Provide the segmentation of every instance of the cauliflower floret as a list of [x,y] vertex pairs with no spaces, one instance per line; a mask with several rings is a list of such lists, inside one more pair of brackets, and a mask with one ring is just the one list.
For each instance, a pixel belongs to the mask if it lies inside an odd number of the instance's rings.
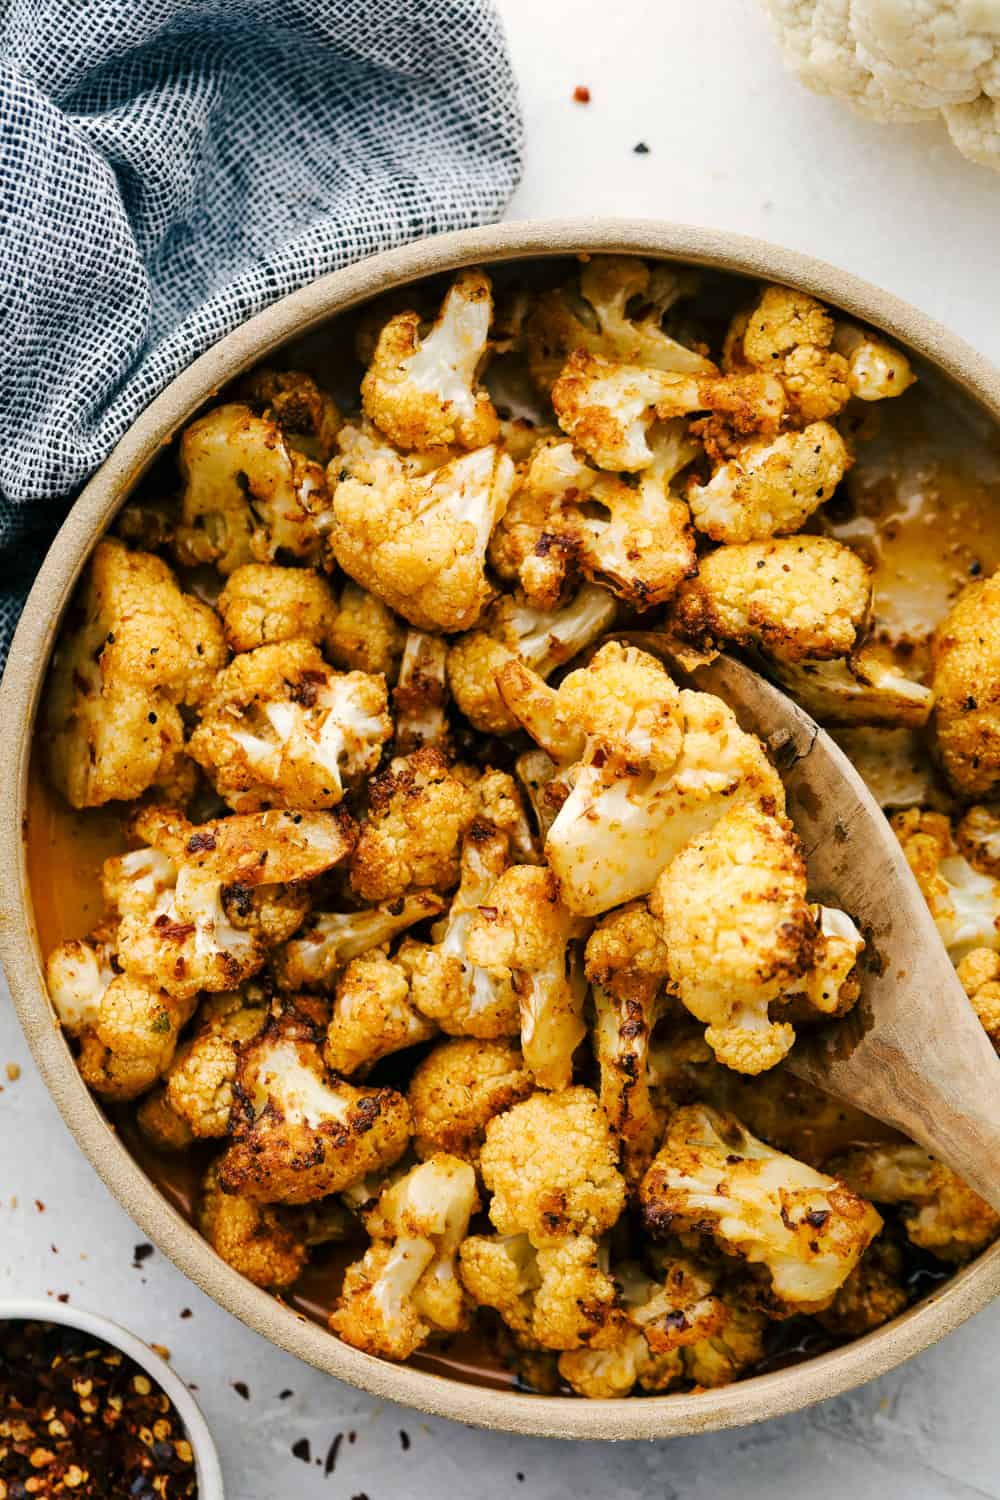
[[302,1226],[290,1224],[288,1214],[279,1207],[258,1203],[227,1193],[220,1188],[217,1169],[213,1163],[205,1176],[198,1211],[198,1226],[210,1245],[225,1262],[256,1285],[278,1291],[287,1289],[298,1279],[308,1260],[308,1247],[299,1230]]
[[775,680],[815,718],[826,725],[851,726],[856,725],[917,728],[928,722],[934,702],[934,695],[930,688],[905,676],[889,653],[876,645],[864,645],[846,658],[824,661],[805,660],[793,664],[775,658],[772,671]]
[[446,710],[448,699],[447,664],[448,644],[440,638],[411,628],[407,633],[396,686],[393,691],[393,706],[396,714],[395,749],[397,754],[405,755],[424,746],[434,747],[445,753],[449,751],[451,740]]
[[693,479],[688,486],[687,497],[695,527],[716,542],[744,543],[798,530],[819,506],[830,499],[852,461],[841,436],[828,422],[813,422],[800,431],[786,432],[770,440],[747,442],[717,468],[704,486]]
[[338,978],[324,1052],[325,1063],[334,1072],[347,1075],[364,1074],[382,1057],[429,1039],[436,1033],[436,1027],[418,1012],[411,1003],[409,981],[404,971],[381,951],[374,950],[352,960]]
[[63,1030],[75,1038],[96,1022],[104,994],[121,969],[116,956],[116,931],[113,923],[105,923],[86,939],[68,940],[56,946],[49,954],[46,961],[46,984],[49,996]]
[[609,1122],[621,1141],[625,1175],[631,1184],[638,1181],[651,1159],[664,1122],[651,1097],[647,1066],[649,1041],[662,1009],[663,987],[669,973],[668,953],[652,917],[643,903],[634,903],[604,917],[589,938],[586,949],[586,975],[591,984],[596,1022],[592,1036],[600,1072],[600,1101]]
[[1000,572],[966,586],[933,636],[932,644],[934,719],[937,753],[944,770],[958,794],[970,798],[986,796],[1000,785]]
[[252,563],[237,568],[229,577],[217,601],[227,643],[233,652],[248,652],[262,646],[300,640],[320,645],[331,635],[338,614],[328,581],[311,569]]
[[166,1075],[166,1101],[175,1114],[184,1121],[193,1136],[199,1139],[221,1137],[227,1133],[240,1048],[258,1035],[266,1022],[268,1011],[266,992],[250,983],[243,992],[224,993],[206,998],[199,1011],[197,1030],[179,1049]]
[[581,652],[612,625],[616,613],[614,601],[604,589],[586,583],[566,605],[553,611],[541,611],[515,596],[503,595],[490,607],[477,630],[459,637],[447,652],[448,679],[456,705],[477,730],[487,734],[510,735],[519,727],[499,696],[494,674],[510,659],[520,660],[546,680],[557,668]]
[[359,672],[339,673],[330,668],[312,642],[296,640],[241,653],[218,675],[212,695],[189,742],[189,753],[205,770],[220,796],[237,812],[249,812],[270,806],[315,810],[337,806],[348,788],[376,769],[383,745],[393,734],[384,679]]
[[654,421],[687,416],[700,411],[710,411],[740,434],[776,435],[786,403],[782,386],[773,376],[761,373],[727,376],[668,373],[629,364],[619,364],[579,350],[570,355],[550,395],[560,426],[603,470],[634,472],[650,466],[655,456],[647,437]]
[[468,960],[502,987],[510,987],[519,999],[521,1044],[525,1062],[540,1087],[563,1090],[571,1082],[574,1051],[587,1033],[582,1014],[586,988],[580,964],[568,947],[581,933],[581,923],[561,904],[559,882],[550,869],[534,865],[515,865],[501,875],[473,916],[466,935],[465,952]]
[[669,265],[652,265],[632,256],[596,256],[581,263],[576,281],[540,295],[525,317],[523,335],[532,377],[547,395],[570,353],[576,349],[653,369],[689,373],[713,373],[714,367],[704,355],[671,337],[662,327],[664,318],[677,302],[691,295],[698,285],[694,274]]
[[488,1122],[480,1160],[483,1181],[492,1195],[489,1217],[501,1235],[526,1234],[537,1249],[577,1234],[597,1240],[616,1223],[625,1205],[625,1181],[617,1167],[618,1148],[596,1095],[584,1086],[574,1086],[559,1092],[539,1092]]
[[342,418],[333,400],[307,372],[293,370],[279,371],[263,368],[251,373],[242,384],[239,394],[260,415],[277,423],[291,446],[311,459],[326,463],[334,450]]
[[392,761],[387,769],[369,785],[370,808],[351,861],[351,887],[364,901],[392,901],[414,886],[448,890],[458,882],[461,840],[476,814],[476,793],[453,774],[440,751],[429,746]]
[[85,1083],[97,1094],[116,1101],[129,1101],[150,1089],[167,1070],[174,1056],[179,1033],[194,1009],[194,998],[180,999],[128,975],[119,975],[113,979],[102,995],[95,1018],[80,1034],[79,1069]]
[[998,1053],[1000,1053],[1000,953],[991,948],[976,948],[966,954],[957,967],[958,977],[966,992],[979,1019]]
[[396,681],[407,637],[404,627],[382,600],[348,579],[343,584],[339,592],[334,620],[325,638],[326,653],[333,664],[345,670],[355,670],[373,674],[382,673],[388,682]]
[[563,769],[572,787],[549,830],[545,855],[561,883],[563,901],[574,912],[592,916],[648,893],[663,868],[692,836],[708,830],[733,800],[760,803],[780,814],[784,808],[784,790],[758,739],[741,731],[730,708],[712,695],[678,690],[659,662],[635,648],[611,641],[598,652],[589,667],[569,675],[556,692],[518,663],[507,663],[497,678],[503,700],[528,731]]
[[194,1144],[195,1138],[187,1124],[169,1105],[164,1086],[160,1083],[144,1096],[135,1113],[135,1120],[143,1137],[149,1145],[159,1152],[170,1153],[185,1151]]
[[871,576],[869,568],[850,548],[828,537],[801,536],[722,546],[700,560],[698,574],[681,585],[672,609],[679,631],[706,654],[729,642],[744,647],[759,645],[771,655],[785,661],[817,660],[846,655],[858,642],[868,619],[871,602]]
[[292,446],[275,420],[256,415],[248,405],[230,402],[213,409],[187,427],[180,438],[178,462],[183,484],[181,499],[182,518],[175,530],[173,545],[178,562],[186,566],[212,564],[224,577],[250,561],[272,562],[284,555],[302,561],[319,560],[322,533],[328,524],[329,494],[323,467]]
[[346,1189],[367,1175],[391,1167],[407,1149],[412,1124],[405,1098],[391,1088],[357,1088],[327,1071],[321,1053],[322,1029],[314,1012],[289,1007],[279,1016],[272,1016],[259,1036],[241,1050],[234,1087],[235,1101],[230,1124],[230,1145],[218,1163],[221,1188],[256,1202],[306,1203]]
[[846,358],[848,369],[848,383],[852,397],[868,402],[896,397],[903,394],[915,381],[916,377],[907,358],[901,351],[869,332],[847,322],[838,322],[832,343],[835,351]]
[[422,1160],[441,1150],[477,1164],[488,1121],[534,1092],[534,1081],[515,1042],[458,1037],[438,1045],[413,1071],[408,1093],[414,1128],[414,1150]]
[[980,1252],[1000,1234],[1000,1216],[945,1165],[935,1160],[922,1147],[907,1142],[860,1147],[833,1160],[829,1167],[855,1191],[882,1204],[899,1205],[902,1224],[912,1243],[945,1261],[961,1264]]
[[562,775],[556,763],[544,750],[537,749],[526,752],[518,758],[515,766],[518,782],[531,806],[540,839],[544,841],[570,791],[569,781]]
[[406,1359],[434,1333],[455,1334],[468,1323],[468,1303],[457,1273],[456,1257],[478,1203],[475,1174],[469,1163],[439,1152],[384,1189],[377,1202],[365,1217],[372,1244],[361,1260],[348,1268],[338,1303],[330,1318],[330,1327],[352,1346],[391,1359]]
[[222,629],[211,608],[181,591],[169,566],[151,554],[129,551],[113,537],[98,542],[77,598],[81,622],[74,626],[72,613],[55,651],[42,710],[42,746],[49,778],[74,808],[94,807],[112,800],[134,800],[150,787],[174,782],[186,764],[181,706],[196,706],[204,700],[225,657]]
[[518,1337],[546,1350],[575,1350],[584,1347],[601,1348],[620,1340],[623,1321],[617,1286],[608,1269],[608,1253],[587,1235],[570,1236],[535,1249],[526,1236],[472,1236],[465,1240],[460,1251],[460,1270],[463,1283],[476,1305],[493,1307]]
[[812,967],[781,998],[783,1019],[798,1025],[843,1016],[851,1010],[860,996],[860,982],[857,975],[857,962],[865,947],[865,942],[853,920],[841,910],[817,904],[810,907],[816,930]]
[[911,807],[895,814],[891,822],[945,944],[954,959],[958,959],[971,949],[978,947],[1000,948],[1000,881],[975,869],[958,851],[948,818],[943,814]]
[[984,806],[973,806],[963,814],[955,830],[955,839],[961,851],[974,867],[984,873],[1000,878],[1000,812],[996,808]]
[[689,1232],[702,1236],[725,1253],[761,1269],[764,1303],[773,1317],[815,1312],[829,1306],[883,1222],[873,1207],[839,1181],[774,1150],[750,1134],[738,1121],[697,1104],[676,1110],[668,1127],[666,1140],[643,1181],[640,1195],[646,1229],[653,1237]]
[[492,311],[491,280],[479,269],[467,269],[457,274],[430,329],[421,337],[419,314],[410,310],[391,317],[381,330],[372,360],[361,384],[364,412],[395,445],[403,449],[427,449],[458,445],[472,450],[495,441],[499,432],[497,416],[487,391],[477,384],[478,371],[486,356]]
[[185,999],[199,991],[230,991],[262,968],[269,948],[287,940],[303,921],[310,902],[306,883],[342,860],[351,849],[352,831],[349,823],[336,814],[266,813],[227,817],[195,827],[160,807],[142,810],[134,821],[134,833],[148,845],[104,862],[103,879],[106,902],[121,919],[118,934],[118,961],[127,973]]
[[860,1337],[896,1317],[906,1308],[910,1299],[904,1282],[905,1266],[900,1246],[883,1235],[871,1244],[855,1268],[844,1282],[830,1306],[817,1315],[817,1319],[826,1330],[842,1340]]
[[493,593],[483,570],[491,533],[504,513],[515,482],[515,468],[511,459],[494,445],[479,448],[428,472],[385,445],[379,446],[348,428],[341,434],[342,454],[332,462],[333,522],[329,543],[335,561],[359,584],[368,589],[421,631],[460,631],[473,627]]
[[850,393],[848,360],[832,348],[835,329],[832,316],[820,302],[803,292],[781,286],[767,286],[750,310],[736,318],[726,338],[725,368],[735,370],[750,367],[765,370],[781,380],[796,418],[806,423],[837,415],[847,403]]
[[307,920],[304,929],[272,957],[272,967],[279,986],[286,990],[328,987],[338,971],[354,958],[387,944],[405,930],[430,917],[439,915],[445,902],[433,892],[417,891],[385,906],[340,912],[313,912]]

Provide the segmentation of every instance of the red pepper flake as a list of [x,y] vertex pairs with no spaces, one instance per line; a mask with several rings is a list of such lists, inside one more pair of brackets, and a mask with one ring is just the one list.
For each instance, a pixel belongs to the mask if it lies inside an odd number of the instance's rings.
[[39,1213],[44,1213],[46,1210],[46,1206],[43,1201],[36,1199],[34,1200],[36,1209]]
[[180,1310],[179,1317],[182,1319],[189,1319],[192,1315],[192,1311],[188,1306]]
[[143,1242],[136,1245],[133,1252],[133,1268],[139,1268],[145,1260],[154,1254],[154,1249],[153,1245],[147,1242]]
[[249,1401],[250,1397],[250,1392],[247,1384],[243,1381],[236,1381],[232,1383],[232,1387],[239,1396],[243,1399]]
[[301,1438],[294,1443],[291,1447],[292,1454],[297,1458],[306,1463],[311,1463],[311,1450],[308,1438]]
[[333,1439],[327,1453],[324,1466],[324,1476],[328,1477],[334,1472],[340,1447],[343,1440],[343,1433],[338,1433]]
[[574,89],[572,97],[573,101],[579,104],[588,104],[591,100],[591,93],[589,87],[582,85],[577,85]]
[[404,1452],[409,1450],[411,1446],[411,1441],[408,1434],[405,1430],[400,1430],[399,1434],[401,1447]]
[[293,1389],[287,1388],[279,1393],[278,1399],[282,1401],[288,1399],[294,1395]]

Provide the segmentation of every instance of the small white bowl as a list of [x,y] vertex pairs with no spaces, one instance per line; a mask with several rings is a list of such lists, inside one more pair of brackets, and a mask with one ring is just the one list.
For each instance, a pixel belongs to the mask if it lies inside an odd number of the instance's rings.
[[78,1329],[91,1334],[128,1356],[149,1375],[171,1400],[182,1422],[193,1451],[198,1485],[198,1500],[224,1500],[223,1478],[217,1452],[210,1431],[198,1406],[185,1384],[166,1362],[145,1343],[113,1321],[99,1314],[44,1299],[16,1298],[0,1300],[0,1324],[9,1320],[44,1322]]

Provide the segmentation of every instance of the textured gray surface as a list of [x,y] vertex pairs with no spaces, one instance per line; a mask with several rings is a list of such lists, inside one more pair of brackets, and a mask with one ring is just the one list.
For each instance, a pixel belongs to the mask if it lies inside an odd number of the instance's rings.
[[[917,1500],[1000,1499],[1000,1434],[994,1421],[1000,1309],[994,1306],[937,1348],[871,1386],[798,1415],[739,1432],[653,1444],[565,1445],[472,1431],[375,1402],[274,1350],[211,1303],[156,1253],[135,1267],[132,1253],[141,1236],[80,1155],[37,1079],[3,988],[0,1010],[0,1295],[50,1292],[105,1312],[170,1349],[173,1365],[195,1386],[220,1447],[231,1499],[409,1500],[410,1496],[601,1500],[714,1500],[733,1494],[744,1500],[837,1500],[883,1494]],[[644,214],[726,226],[788,243],[841,264],[908,297],[1000,361],[1000,322],[984,313],[984,289],[995,284],[995,248],[1000,230],[1000,179],[963,161],[934,128],[881,131],[788,83],[752,0],[715,0],[711,6],[664,5],[656,0],[624,0],[599,10],[590,0],[500,0],[524,92],[529,140],[526,177],[512,208],[517,216],[578,212]],[[308,1437],[314,1462],[308,1467],[290,1452],[300,1437]],[[569,97],[577,83],[592,88],[592,104],[575,106]],[[323,1463],[337,1434],[342,1435],[333,1472],[325,1477]],[[8,1083],[3,1064],[19,1062],[22,1077]],[[244,1380],[248,1402],[232,1388]]]

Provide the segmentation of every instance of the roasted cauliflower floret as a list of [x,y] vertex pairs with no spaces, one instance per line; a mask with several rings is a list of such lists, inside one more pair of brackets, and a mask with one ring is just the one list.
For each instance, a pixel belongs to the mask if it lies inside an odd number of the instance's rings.
[[171,1153],[187,1150],[196,1139],[184,1120],[174,1112],[167,1101],[165,1087],[159,1083],[144,1096],[136,1111],[135,1117],[136,1123],[144,1140],[158,1152]]
[[978,948],[972,950],[962,959],[957,968],[958,976],[982,1025],[998,1053],[1000,1053],[1000,953],[991,948]]
[[521,1044],[525,1062],[540,1087],[563,1090],[572,1079],[573,1053],[587,1032],[582,1018],[585,987],[581,966],[569,946],[580,933],[580,922],[561,904],[558,878],[545,866],[515,865],[501,875],[471,919],[465,943],[465,955],[473,965],[484,970],[495,983],[516,993],[519,1002]]
[[535,1084],[518,1047],[512,1041],[457,1038],[438,1045],[414,1070],[407,1095],[413,1119],[414,1149],[422,1160],[440,1150],[477,1164],[488,1122],[534,1092]]
[[1000,571],[988,579],[976,581],[965,588],[933,636],[932,647],[935,739],[938,756],[945,772],[958,794],[971,799],[986,796],[1000,785]]
[[278,1291],[287,1289],[298,1279],[308,1260],[308,1248],[299,1225],[293,1225],[281,1208],[257,1202],[223,1191],[219,1184],[217,1168],[213,1163],[205,1177],[198,1209],[198,1226],[210,1245],[225,1262],[256,1285]]
[[870,643],[857,649],[848,657],[822,661],[806,660],[793,663],[775,658],[772,675],[810,714],[824,724],[847,727],[856,725],[918,728],[928,722],[934,703],[934,693],[927,686],[906,676],[885,648]]
[[412,887],[429,887],[445,892],[458,882],[461,840],[476,814],[476,793],[451,772],[442,752],[429,746],[392,761],[387,769],[369,785],[370,808],[351,861],[351,887],[363,900],[375,902],[394,900]]
[[178,562],[186,566],[212,564],[225,578],[244,563],[273,561],[286,557],[301,561],[317,561],[321,551],[321,535],[328,523],[329,495],[323,467],[292,446],[276,421],[255,414],[250,406],[229,402],[213,409],[187,427],[179,440],[178,463],[182,479],[181,520],[174,532],[173,545]]
[[851,1010],[860,996],[860,982],[857,972],[858,959],[865,948],[865,941],[853,920],[840,909],[814,904],[810,908],[816,931],[812,967],[779,999],[782,1005],[781,1018],[799,1025],[843,1016]]
[[350,1075],[367,1072],[380,1058],[429,1039],[435,1034],[436,1027],[417,1011],[411,1003],[409,981],[403,970],[378,949],[351,960],[338,979],[331,1018],[326,1037],[324,1057],[328,1067],[336,1073]]
[[116,932],[114,923],[104,923],[87,938],[68,940],[56,946],[49,954],[46,961],[46,984],[49,996],[62,1028],[75,1038],[96,1022],[102,999],[108,987],[121,970],[116,954]]
[[860,1337],[889,1321],[904,1311],[910,1299],[904,1282],[905,1266],[899,1245],[882,1235],[872,1243],[841,1287],[830,1306],[817,1315],[818,1320],[827,1331],[844,1340]]
[[78,1065],[83,1079],[93,1091],[113,1101],[131,1101],[152,1087],[164,1075],[174,1056],[180,1030],[189,1019],[194,1008],[193,998],[180,999],[126,974],[115,977],[103,993],[93,1022],[80,1033]]
[[394,444],[403,449],[426,449],[456,446],[472,449],[494,442],[499,430],[497,416],[487,391],[477,383],[479,369],[486,355],[493,304],[490,279],[477,268],[459,272],[445,297],[434,325],[422,335],[420,314],[410,311],[393,316],[383,326],[361,388],[364,412]]
[[166,1101],[196,1139],[222,1137],[227,1133],[240,1048],[259,1034],[267,1019],[267,996],[264,990],[250,983],[242,992],[225,993],[207,997],[199,1011],[197,1028],[192,1037],[181,1045],[166,1075]]
[[451,738],[446,709],[449,697],[447,675],[448,645],[442,638],[410,628],[407,632],[396,685],[392,695],[396,721],[394,747],[398,755],[405,755],[424,746],[433,747],[445,753],[451,749]]
[[1000,812],[997,808],[978,805],[969,808],[964,812],[955,829],[954,835],[960,851],[974,867],[982,872],[1000,878]]
[[615,616],[615,603],[606,590],[586,583],[566,605],[553,611],[540,611],[516,596],[503,595],[487,611],[478,629],[459,637],[448,650],[447,669],[451,692],[459,709],[479,732],[508,736],[517,730],[517,722],[504,705],[495,682],[495,673],[510,659],[522,661],[545,679],[610,628]]
[[322,1029],[312,1013],[288,1008],[280,1016],[271,1018],[261,1035],[241,1050],[234,1089],[236,1099],[230,1123],[230,1145],[218,1163],[221,1188],[256,1202],[306,1203],[346,1189],[367,1175],[393,1166],[408,1146],[411,1123],[406,1099],[390,1088],[357,1088],[327,1071],[321,1052]]
[[1000,1234],[1000,1216],[954,1173],[919,1146],[906,1142],[856,1148],[832,1161],[829,1166],[855,1191],[881,1204],[899,1205],[902,1225],[913,1244],[947,1262],[963,1263],[979,1253]]
[[850,395],[848,360],[832,347],[835,333],[834,319],[824,306],[806,293],[781,286],[767,286],[751,309],[736,319],[726,340],[726,368],[736,370],[753,367],[779,377],[785,389],[792,410],[799,421],[807,423],[837,415],[847,403]]
[[272,958],[272,968],[281,989],[327,988],[341,969],[354,958],[387,944],[402,932],[428,918],[438,915],[444,907],[444,900],[433,892],[417,891],[384,906],[343,911],[315,911],[307,918],[303,931],[290,940]]
[[335,807],[348,789],[374,770],[392,730],[384,678],[360,672],[339,673],[328,667],[317,647],[306,641],[291,641],[239,654],[217,677],[214,691],[189,742],[190,755],[204,768],[220,796],[238,813],[272,807],[317,810]]
[[693,481],[688,485],[687,497],[695,527],[716,542],[739,544],[797,531],[820,505],[831,499],[851,460],[841,435],[828,422],[814,422],[800,431],[786,432],[770,440],[747,442],[717,467],[705,485]]
[[227,817],[196,827],[155,806],[137,814],[133,832],[147,845],[104,862],[103,880],[106,903],[120,918],[117,959],[127,973],[185,999],[199,991],[230,991],[262,968],[269,949],[288,939],[301,923],[309,907],[308,882],[345,858],[353,843],[351,825],[335,814],[269,813]]
[[751,1135],[739,1122],[698,1104],[679,1108],[670,1120],[665,1141],[643,1181],[640,1194],[646,1231],[654,1236],[694,1233],[728,1255],[739,1257],[761,1277],[758,1292],[771,1315],[781,1317],[800,1312],[813,1313],[828,1307],[883,1223],[875,1209],[840,1181],[778,1152]]
[[894,814],[891,822],[945,944],[956,960],[975,947],[1000,948],[1000,881],[974,868],[957,849],[948,818],[944,814],[911,808]]
[[647,1062],[650,1037],[661,1014],[664,985],[670,972],[667,952],[654,920],[643,903],[634,903],[608,915],[596,927],[586,945],[586,975],[590,982],[595,1014],[593,1041],[600,1073],[600,1101],[609,1123],[621,1141],[625,1174],[631,1184],[637,1182],[651,1160],[663,1123],[650,1091]]
[[514,1332],[542,1349],[572,1350],[584,1347],[603,1347],[619,1338],[623,1320],[616,1283],[609,1273],[607,1252],[587,1235],[570,1236],[539,1248],[533,1247],[527,1237],[475,1236],[465,1240],[461,1250],[461,1272],[463,1283],[477,1305],[494,1307]]
[[901,395],[916,381],[916,377],[906,356],[898,349],[869,332],[847,322],[839,322],[836,327],[833,343],[834,350],[846,359],[848,368],[848,383],[852,397],[868,402],[891,398]]
[[78,596],[79,625],[71,619],[56,647],[43,706],[41,743],[50,780],[74,808],[94,807],[112,800],[132,800],[153,786],[166,786],[176,781],[186,764],[181,708],[202,704],[225,657],[222,629],[211,608],[181,591],[168,565],[151,554],[129,551],[116,538],[103,538],[96,547]]
[[472,628],[494,593],[483,571],[491,533],[504,513],[515,482],[514,463],[494,445],[485,446],[431,469],[372,441],[370,436],[348,427],[341,435],[342,453],[331,463],[333,524],[328,542],[334,559],[347,574],[417,628],[430,631],[460,631]]
[[263,367],[253,372],[243,383],[240,394],[258,414],[277,423],[291,446],[311,459],[326,463],[334,450],[342,419],[335,403],[307,372],[293,370],[279,371]]
[[320,647],[330,636],[337,618],[337,609],[328,581],[312,569],[284,567],[272,564],[250,563],[237,568],[229,577],[217,601],[227,643],[233,652],[249,652],[259,647],[297,640],[308,641]]
[[651,465],[655,456],[647,438],[653,423],[709,410],[739,434],[775,436],[786,404],[781,384],[767,373],[729,376],[668,373],[635,365],[616,363],[579,350],[571,354],[553,388],[551,398],[561,429],[603,469],[634,473]]
[[474,1168],[455,1157],[439,1152],[384,1189],[374,1207],[364,1216],[372,1244],[361,1260],[348,1268],[338,1303],[330,1318],[330,1327],[348,1343],[367,1352],[398,1360],[407,1358],[433,1334],[457,1333],[468,1321],[468,1302],[458,1277],[456,1257],[478,1203]]
[[731,643],[744,647],[758,645],[773,656],[786,661],[817,660],[847,655],[857,643],[866,625],[871,604],[871,577],[869,567],[849,548],[831,538],[804,536],[722,546],[701,559],[697,576],[680,585],[672,611],[681,634],[707,653]]
[[488,1122],[480,1160],[482,1178],[492,1197],[488,1214],[501,1235],[526,1234],[537,1249],[574,1235],[585,1235],[596,1240],[615,1224],[625,1204],[625,1182],[617,1166],[617,1146],[595,1093],[578,1085],[559,1092],[539,1092]]
[[406,643],[406,629],[385,603],[375,594],[366,591],[348,578],[339,589],[334,619],[325,638],[326,655],[333,664],[347,671],[355,670],[373,674],[382,673],[388,682],[395,682]]

